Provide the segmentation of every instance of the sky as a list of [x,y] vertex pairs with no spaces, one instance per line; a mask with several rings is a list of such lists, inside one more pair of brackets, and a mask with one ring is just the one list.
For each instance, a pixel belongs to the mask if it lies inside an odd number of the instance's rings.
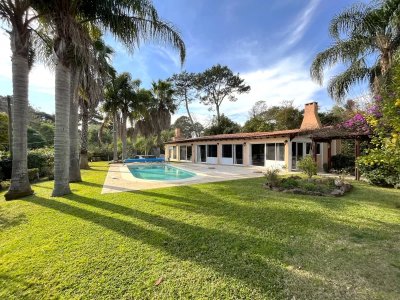
[[[119,72],[130,72],[133,78],[139,78],[144,88],[149,88],[152,81],[169,78],[172,74],[185,70],[189,72],[201,72],[216,64],[226,65],[235,73],[239,74],[251,88],[250,93],[239,95],[236,102],[223,101],[221,112],[242,125],[248,117],[248,112],[255,102],[263,99],[269,106],[276,105],[285,100],[290,100],[300,109],[308,102],[317,101],[321,110],[326,110],[336,103],[326,93],[326,84],[319,86],[310,79],[309,70],[312,61],[316,54],[330,46],[332,42],[328,33],[329,22],[333,16],[355,2],[348,0],[222,0],[153,0],[160,17],[172,23],[182,36],[187,48],[187,57],[185,63],[181,66],[178,53],[171,48],[155,43],[143,44],[132,53],[128,53],[125,48],[108,34],[105,35],[106,42],[114,49],[113,64]],[[30,74],[29,99],[31,105],[49,113],[54,113],[54,73],[47,67],[36,63]],[[9,36],[2,31],[0,35],[0,95],[12,94]],[[199,102],[194,102],[191,106],[191,111],[197,121],[207,125],[215,113]],[[348,98],[354,98],[365,93],[365,86],[358,86],[351,91]],[[183,105],[173,117],[173,121],[186,113]],[[338,70],[333,69],[325,74],[328,79]]]

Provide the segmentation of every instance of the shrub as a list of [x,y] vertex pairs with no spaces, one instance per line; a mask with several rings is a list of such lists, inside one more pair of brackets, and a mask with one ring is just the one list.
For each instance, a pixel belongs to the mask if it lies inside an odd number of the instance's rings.
[[313,159],[311,155],[308,155],[298,162],[298,165],[297,165],[300,170],[310,178],[317,173],[317,165],[315,161]]
[[30,182],[33,182],[39,179],[39,169],[37,168],[31,168],[33,169],[28,169],[28,177]]
[[345,169],[354,168],[355,164],[355,159],[354,155],[352,156],[340,154],[332,156],[331,160],[332,164],[332,168],[336,170],[340,170]]
[[287,189],[291,189],[299,187],[299,183],[298,179],[292,176],[291,177],[285,178],[282,179],[281,183],[281,187]]
[[29,169],[36,168],[39,170],[39,176],[43,177],[44,176],[49,176],[53,173],[54,161],[54,149],[50,148],[40,148],[42,149],[38,149],[30,150],[28,153],[28,167]]
[[11,178],[12,168],[12,160],[9,158],[5,158],[1,160],[0,161],[0,166],[2,175],[2,179],[9,179]]
[[276,187],[279,183],[280,181],[278,176],[279,170],[280,169],[276,169],[270,168],[272,169],[267,169],[264,173],[265,178],[266,176],[266,180],[265,184],[270,187]]

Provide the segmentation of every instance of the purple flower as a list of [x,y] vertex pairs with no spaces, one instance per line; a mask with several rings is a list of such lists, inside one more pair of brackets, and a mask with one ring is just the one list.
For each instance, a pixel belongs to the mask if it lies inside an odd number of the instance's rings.
[[382,114],[378,105],[374,105],[372,106],[367,110],[368,114],[369,114],[377,118],[383,117],[382,116]]

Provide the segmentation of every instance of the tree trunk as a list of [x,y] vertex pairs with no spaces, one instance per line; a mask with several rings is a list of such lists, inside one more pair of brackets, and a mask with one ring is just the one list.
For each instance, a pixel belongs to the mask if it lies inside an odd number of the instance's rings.
[[127,130],[126,128],[127,118],[126,114],[123,113],[122,115],[121,126],[122,126],[121,131],[122,137],[121,135],[122,145],[122,161],[124,161],[127,157]]
[[[185,99],[185,104],[188,116],[191,123],[194,129],[194,121],[190,113],[189,108],[189,104],[187,99]],[[195,135],[197,138],[197,133],[195,130]]]
[[63,65],[61,61],[58,61],[56,65],[55,72],[55,135],[54,148],[55,152],[54,157],[54,188],[51,196],[62,196],[71,193],[69,185],[69,154],[70,150],[69,129],[70,101],[70,70],[67,66]]
[[69,121],[70,143],[70,155],[69,178],[69,182],[81,182],[82,180],[80,170],[80,147],[78,125],[78,101],[77,97],[78,79],[78,74],[75,70],[71,72],[70,97],[70,116]]
[[28,178],[27,155],[27,137],[28,115],[28,88],[29,72],[28,59],[16,53],[16,38],[14,30],[11,34],[11,47],[13,51],[12,60],[12,77],[13,89],[12,122],[13,137],[12,144],[12,151],[13,155],[12,160],[12,167],[11,184],[9,189],[5,196],[5,200],[11,200],[33,194]]
[[219,127],[220,123],[220,108],[218,104],[216,104],[216,108],[217,118],[217,124]]
[[7,96],[7,102],[8,120],[8,137],[9,149],[11,160],[13,156],[12,153],[12,143],[13,139],[12,128],[13,128],[12,123],[12,106],[11,104],[12,98],[11,96]]
[[80,161],[80,168],[83,169],[88,169],[90,168],[88,162],[88,130],[89,114],[88,103],[82,99],[82,103],[81,107],[82,111],[82,119],[81,140],[81,149],[80,154],[81,152]]
[[104,129],[105,126],[108,121],[108,115],[106,115],[100,127],[98,132],[98,136],[99,146],[101,147],[103,145],[102,138],[103,133]]
[[115,112],[113,115],[113,160],[114,162],[118,161],[118,144],[117,146],[118,140],[118,136],[117,129],[118,131],[117,124],[117,116]]

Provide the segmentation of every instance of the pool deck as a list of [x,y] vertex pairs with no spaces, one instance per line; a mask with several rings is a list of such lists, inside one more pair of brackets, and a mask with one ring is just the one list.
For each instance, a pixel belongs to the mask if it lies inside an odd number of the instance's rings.
[[195,184],[224,181],[240,179],[261,177],[263,176],[262,172],[266,168],[252,166],[252,167],[217,165],[186,163],[170,163],[170,165],[191,172],[196,173],[196,176],[187,179],[166,181],[146,180],[140,179],[133,176],[126,165],[120,164],[111,164],[102,189],[102,194],[109,193],[114,193],[128,191],[136,191],[160,188],[169,187],[189,185]]

